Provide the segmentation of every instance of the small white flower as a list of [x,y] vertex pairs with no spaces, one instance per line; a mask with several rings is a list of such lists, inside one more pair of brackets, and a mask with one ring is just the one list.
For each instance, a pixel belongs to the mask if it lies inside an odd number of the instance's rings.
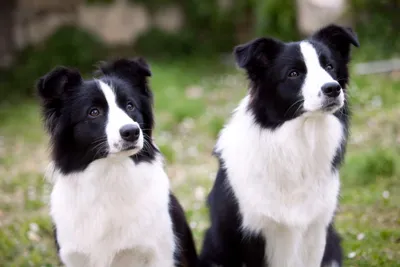
[[205,197],[205,189],[202,187],[198,186],[195,190],[195,196],[196,200],[203,201]]
[[389,191],[385,191],[382,193],[382,197],[385,199],[388,199],[390,195]]
[[197,227],[197,222],[193,221],[190,222],[190,226],[193,230],[194,229]]
[[359,241],[364,239],[365,238],[365,234],[363,233],[359,233],[357,236],[357,240],[359,240]]
[[34,241],[38,241],[40,238],[38,234],[37,234],[39,231],[39,226],[35,223],[30,223],[29,226],[29,230],[27,234],[29,240]]
[[351,252],[348,254],[348,258],[352,259],[353,258],[356,256],[356,252]]
[[35,232],[35,233],[39,231],[39,226],[35,223],[30,223],[29,226],[30,231]]
[[37,241],[39,240],[39,236],[35,233],[31,231],[29,231],[28,234],[28,239],[32,241]]
[[382,105],[382,100],[380,96],[374,96],[371,101],[371,106],[374,108],[380,108]]

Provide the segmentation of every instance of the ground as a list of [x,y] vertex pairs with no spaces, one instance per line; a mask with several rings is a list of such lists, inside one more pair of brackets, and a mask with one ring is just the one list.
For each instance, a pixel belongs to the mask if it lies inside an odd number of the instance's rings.
[[[353,116],[346,162],[341,172],[342,186],[339,210],[337,216],[337,226],[344,240],[346,267],[376,266],[387,267],[400,266],[400,167],[397,163],[400,157],[400,80],[393,76],[354,76],[349,88]],[[232,68],[216,66],[200,60],[172,63],[152,62],[153,77],[151,82],[155,95],[156,125],[155,140],[167,159],[166,167],[176,194],[184,207],[199,249],[203,233],[209,223],[205,199],[213,182],[217,168],[216,160],[210,155],[219,131],[232,110],[246,93],[247,82],[242,72]],[[43,130],[39,116],[38,102],[34,99],[8,103],[4,101],[0,103],[0,265],[9,267],[42,266],[59,266],[55,252],[47,205],[50,188],[41,175],[48,162],[47,138]]]

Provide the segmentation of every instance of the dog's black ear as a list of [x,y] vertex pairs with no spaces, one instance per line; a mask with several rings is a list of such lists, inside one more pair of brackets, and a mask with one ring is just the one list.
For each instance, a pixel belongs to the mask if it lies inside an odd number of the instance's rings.
[[123,78],[131,79],[134,78],[143,78],[150,77],[152,74],[149,65],[144,58],[138,57],[140,58],[128,59],[119,59],[109,62],[101,62],[99,66],[99,71],[101,74],[110,75],[114,74]]
[[37,92],[42,101],[42,110],[46,129],[51,133],[53,133],[57,126],[57,122],[60,115],[60,111],[63,105],[62,101],[63,95],[67,94],[73,90],[70,90],[81,84],[83,81],[81,74],[77,70],[64,67],[60,66],[55,68],[47,74],[40,78],[36,85]]
[[234,55],[237,63],[240,68],[246,69],[253,66],[257,66],[261,67],[267,65],[269,61],[273,56],[277,54],[283,45],[281,41],[271,38],[260,37],[244,44],[236,46],[234,49]]
[[37,90],[38,94],[42,99],[47,101],[55,99],[60,99],[63,93],[64,93],[69,89],[81,84],[83,80],[81,74],[75,69],[68,68],[66,67],[60,66],[55,68],[51,71],[39,79],[36,85]]
[[312,39],[318,40],[324,43],[333,49],[337,50],[344,58],[348,58],[350,51],[350,45],[354,45],[355,47],[359,47],[359,42],[356,33],[349,27],[344,27],[332,24],[318,30],[312,37]]

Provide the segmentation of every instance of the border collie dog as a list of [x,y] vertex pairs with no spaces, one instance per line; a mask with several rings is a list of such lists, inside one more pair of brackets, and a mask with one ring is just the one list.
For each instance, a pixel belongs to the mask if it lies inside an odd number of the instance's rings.
[[176,199],[170,192],[169,178],[164,170],[162,157],[152,139],[153,119],[152,96],[147,79],[151,74],[149,67],[145,61],[140,59],[121,59],[100,64],[99,77],[85,81],[77,70],[59,66],[38,80],[37,89],[41,99],[45,126],[51,138],[52,150],[52,162],[49,174],[53,183],[50,204],[51,216],[55,226],[55,234],[59,257],[67,267],[148,267],[197,266],[197,257],[193,239],[182,208]]
[[339,168],[343,160],[348,133],[349,113],[346,96],[346,87],[349,77],[347,66],[350,60],[350,45],[359,46],[357,38],[351,29],[334,25],[330,25],[321,29],[308,39],[298,42],[285,43],[271,38],[259,38],[235,48],[234,53],[238,66],[246,70],[250,83],[248,95],[243,99],[221,132],[214,151],[219,160],[220,165],[214,185],[208,199],[212,226],[207,230],[200,259],[202,266],[247,267],[317,267],[321,266],[338,267],[342,265],[340,239],[332,226],[339,192]]

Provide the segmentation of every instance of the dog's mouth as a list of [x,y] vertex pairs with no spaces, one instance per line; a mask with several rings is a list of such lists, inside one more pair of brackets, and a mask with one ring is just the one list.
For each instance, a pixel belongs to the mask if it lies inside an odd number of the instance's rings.
[[342,107],[343,103],[342,103],[338,100],[334,99],[336,100],[328,100],[324,102],[322,106],[322,110],[328,112],[333,112]]
[[143,144],[142,146],[141,142],[135,141],[137,142],[124,142],[117,144],[114,145],[113,150],[109,150],[108,155],[113,157],[116,156],[120,155],[120,156],[124,155],[125,156],[129,156],[134,155],[138,153],[142,150]]
[[136,144],[124,144],[123,146],[122,144],[121,152],[124,151],[139,149],[140,151],[140,146],[139,146]]

